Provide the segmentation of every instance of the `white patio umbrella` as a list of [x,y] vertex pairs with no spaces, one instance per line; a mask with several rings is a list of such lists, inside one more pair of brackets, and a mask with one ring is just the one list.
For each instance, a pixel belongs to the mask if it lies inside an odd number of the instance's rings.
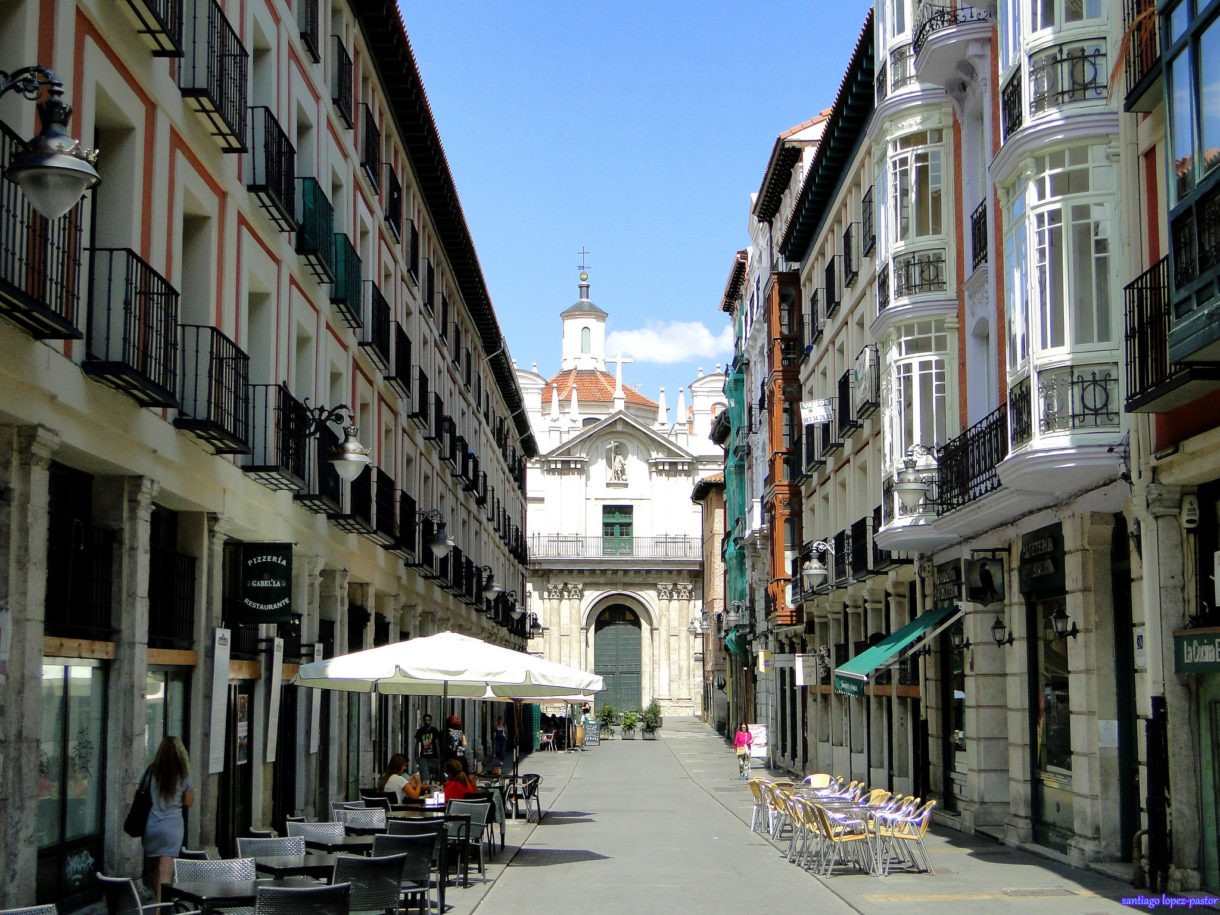
[[572,699],[576,702],[604,689],[603,677],[453,632],[442,632],[302,665],[293,681],[296,685],[353,692],[479,699]]

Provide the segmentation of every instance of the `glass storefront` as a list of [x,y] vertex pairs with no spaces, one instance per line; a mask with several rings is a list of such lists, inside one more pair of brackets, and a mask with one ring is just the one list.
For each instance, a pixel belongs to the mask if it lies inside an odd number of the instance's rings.
[[1051,618],[1065,609],[1065,598],[1057,597],[1036,602],[1034,609],[1035,627],[1031,629],[1036,657],[1032,714],[1033,720],[1035,797],[1034,840],[1049,847],[1065,850],[1074,830],[1072,783],[1072,755],[1070,725],[1070,700],[1067,637],[1056,634]]
[[152,669],[147,672],[145,694],[145,764],[150,764],[164,736],[178,736],[190,751],[190,742],[188,738],[189,671],[160,670]]
[[94,875],[102,866],[102,805],[105,759],[103,732],[106,718],[105,669],[98,661],[45,658],[41,683],[42,717],[39,751],[37,834],[39,852],[37,900],[69,902],[87,897],[94,884]]

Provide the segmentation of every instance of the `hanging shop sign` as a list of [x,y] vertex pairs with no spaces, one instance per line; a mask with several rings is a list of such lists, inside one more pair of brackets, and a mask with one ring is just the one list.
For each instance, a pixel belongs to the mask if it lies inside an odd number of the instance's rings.
[[240,622],[249,624],[287,622],[291,620],[292,544],[275,542],[252,542],[242,544],[241,559],[241,573]]
[[973,558],[965,560],[965,577],[966,595],[968,600],[985,606],[997,603],[1002,603],[1005,597],[1005,583],[1004,562],[1002,556],[983,558]]
[[1022,593],[1060,594],[1065,593],[1063,530],[1058,523],[1024,535],[1021,541],[1019,576],[1020,589]]
[[1220,673],[1220,627],[1191,630],[1178,630],[1174,634],[1175,673],[1208,674]]
[[936,565],[934,571],[933,600],[933,607],[938,607],[955,605],[962,597],[962,565],[960,559],[955,558]]

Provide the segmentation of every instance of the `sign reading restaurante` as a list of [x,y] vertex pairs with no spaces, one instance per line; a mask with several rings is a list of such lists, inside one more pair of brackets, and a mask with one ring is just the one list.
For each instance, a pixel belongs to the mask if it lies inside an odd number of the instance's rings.
[[241,611],[240,622],[251,623],[287,622],[291,620],[292,543],[275,542],[251,542],[243,544],[241,567]]

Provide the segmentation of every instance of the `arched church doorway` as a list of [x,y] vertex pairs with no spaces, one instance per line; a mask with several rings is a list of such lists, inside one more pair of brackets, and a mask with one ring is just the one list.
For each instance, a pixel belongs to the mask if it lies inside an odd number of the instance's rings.
[[598,695],[597,701],[599,705],[611,704],[617,709],[637,709],[642,706],[641,691],[641,624],[637,613],[623,605],[612,605],[603,610],[596,618],[594,629],[594,672],[604,678],[606,690]]

